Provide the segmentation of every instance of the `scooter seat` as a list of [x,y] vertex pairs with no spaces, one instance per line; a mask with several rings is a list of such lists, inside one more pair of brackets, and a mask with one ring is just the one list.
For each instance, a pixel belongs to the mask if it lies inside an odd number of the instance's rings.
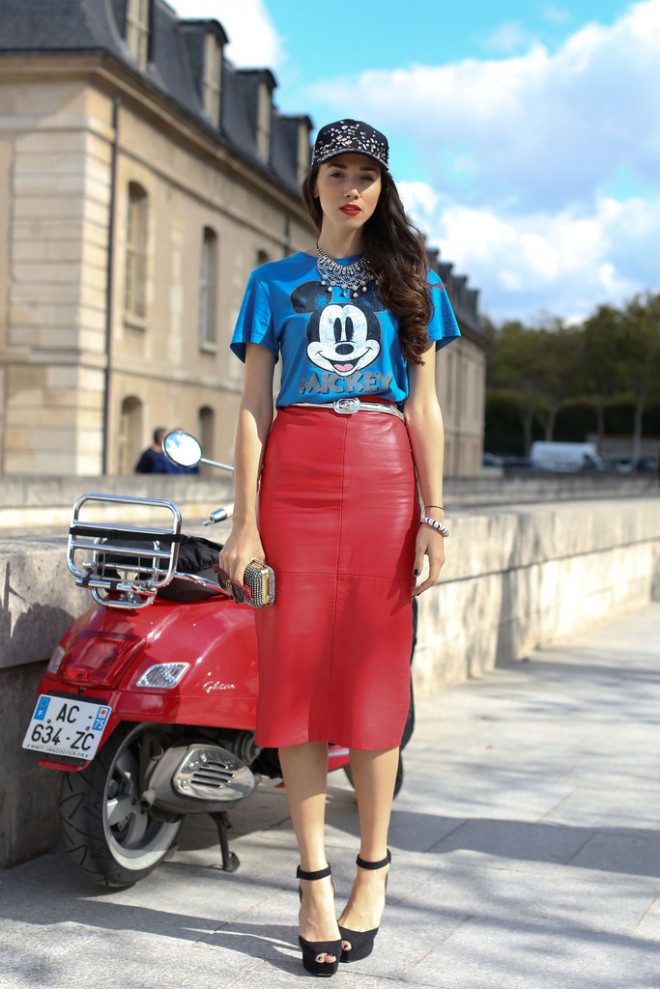
[[225,596],[217,581],[217,575],[213,569],[208,568],[193,574],[188,574],[177,571],[173,579],[169,584],[158,591],[158,597],[183,603],[191,603],[217,596]]
[[201,537],[183,536],[180,544],[176,570],[173,580],[166,586],[159,589],[158,596],[170,600],[186,603],[207,599],[211,597],[223,595],[213,568],[217,563],[222,544]]

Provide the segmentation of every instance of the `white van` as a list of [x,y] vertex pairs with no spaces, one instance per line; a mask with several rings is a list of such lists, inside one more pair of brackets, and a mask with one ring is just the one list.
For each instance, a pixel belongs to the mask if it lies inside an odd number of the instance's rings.
[[532,469],[551,471],[569,472],[603,470],[605,466],[593,443],[535,441],[532,445],[530,452],[530,460]]

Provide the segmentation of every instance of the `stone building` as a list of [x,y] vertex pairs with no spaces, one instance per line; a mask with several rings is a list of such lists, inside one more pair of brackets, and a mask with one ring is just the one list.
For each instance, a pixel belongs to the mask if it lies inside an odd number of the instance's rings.
[[454,273],[452,263],[440,260],[438,252],[429,250],[429,260],[445,284],[461,330],[462,338],[441,351],[437,363],[437,384],[445,425],[445,472],[446,476],[463,477],[479,475],[482,463],[485,403],[486,341],[478,309],[479,290],[468,287],[468,277]]
[[[228,38],[217,20],[180,20],[164,0],[3,0],[0,50],[0,474],[75,475],[129,472],[156,425],[180,426],[198,433],[210,456],[230,458],[243,367],[229,354],[228,343],[249,271],[258,264],[310,247],[313,235],[297,189],[309,161],[311,121],[307,115],[282,115],[273,100],[276,81],[270,69],[238,70],[223,54]],[[475,291],[435,258],[455,306],[465,339],[444,351],[439,363],[439,385],[447,423],[447,465],[449,474],[475,474],[480,469],[483,416],[484,351]]]

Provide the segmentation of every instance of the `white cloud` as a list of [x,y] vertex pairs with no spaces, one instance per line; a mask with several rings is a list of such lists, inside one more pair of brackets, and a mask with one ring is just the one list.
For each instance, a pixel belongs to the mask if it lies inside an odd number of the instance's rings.
[[471,283],[486,288],[484,307],[495,319],[527,317],[542,309],[575,318],[586,315],[605,299],[619,302],[657,282],[657,244],[660,239],[660,195],[650,201],[638,199],[623,203],[600,196],[590,212],[570,208],[555,214],[541,212],[507,218],[486,207],[477,208],[456,204],[417,183],[411,184],[403,182],[399,186],[406,208],[428,235],[431,244],[440,246],[443,257],[454,262],[457,271],[469,273]]
[[181,18],[214,18],[221,23],[231,41],[226,50],[227,56],[237,65],[244,67],[260,67],[277,68],[284,60],[283,49],[272,21],[266,10],[264,0],[182,0],[167,0]]
[[433,216],[437,211],[440,200],[435,190],[425,182],[399,182],[398,189],[407,211],[419,216]]
[[[442,66],[418,65],[328,81],[308,90],[334,112],[364,117],[391,134],[395,178],[397,136],[414,145],[425,167],[424,182],[399,183],[412,215],[434,244],[482,289],[482,307],[497,319],[516,316],[523,319],[543,310],[574,318],[585,315],[602,301],[620,302],[637,291],[660,288],[657,259],[660,236],[660,89],[656,77],[660,58],[660,0],[633,3],[613,25],[586,24],[553,52],[537,43],[522,55],[495,60],[470,59]],[[562,9],[548,6],[544,16],[557,22],[565,18]],[[517,31],[510,24],[509,38],[514,43]]]
[[348,105],[353,112],[417,143],[426,162],[428,177],[440,188],[453,189],[473,205],[492,205],[523,210],[558,209],[575,202],[588,201],[615,171],[624,169],[638,182],[656,183],[660,170],[660,142],[657,138],[657,122],[660,117],[660,87],[657,83],[657,68],[660,57],[660,0],[650,0],[632,6],[627,14],[611,26],[588,25],[575,33],[553,54],[537,43],[525,55],[497,60],[467,60],[443,66],[415,66],[387,71],[374,71],[310,86],[308,93],[341,114]]
[[482,44],[484,48],[503,54],[510,54],[531,44],[533,37],[523,26],[520,21],[511,21],[501,25],[482,40]]
[[[482,307],[495,318],[531,319],[542,310],[577,320],[603,301],[619,302],[640,290],[660,287],[656,257],[660,234],[660,88],[657,84],[657,67],[660,62],[660,0],[635,3],[613,24],[587,23],[554,51],[531,39],[517,20],[504,25],[487,40],[500,55],[528,48],[521,54],[480,60],[469,59],[445,65],[415,65],[327,80],[307,87],[308,103],[326,107],[330,118],[350,114],[373,122],[391,136],[395,178],[397,139],[416,148],[416,157],[426,165],[418,180],[399,183],[407,208],[429,238],[482,292]],[[234,42],[228,54],[239,65],[281,67],[286,56],[262,0],[173,0],[180,16],[216,16]],[[564,24],[576,20],[572,11],[560,4],[547,3],[542,11],[547,23]]]

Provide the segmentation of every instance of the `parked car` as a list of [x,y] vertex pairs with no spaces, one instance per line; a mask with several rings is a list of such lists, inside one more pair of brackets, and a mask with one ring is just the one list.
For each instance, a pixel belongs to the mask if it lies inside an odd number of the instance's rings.
[[504,455],[502,458],[502,466],[506,469],[529,469],[531,465],[530,459],[526,457],[514,455]]
[[595,445],[590,443],[537,441],[532,444],[530,452],[531,465],[533,469],[540,470],[564,472],[575,472],[605,470],[605,464],[597,452]]
[[657,469],[657,460],[653,457],[642,457],[635,459],[630,459],[619,461],[616,469],[622,473],[645,472],[655,472]]

